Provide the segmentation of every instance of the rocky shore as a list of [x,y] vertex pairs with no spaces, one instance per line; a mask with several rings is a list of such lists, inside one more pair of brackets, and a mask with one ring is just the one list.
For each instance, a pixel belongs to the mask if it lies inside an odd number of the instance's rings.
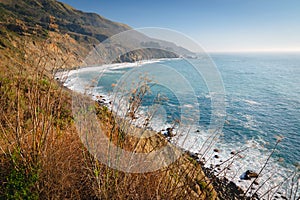
[[222,200],[229,200],[252,199],[259,199],[258,195],[256,194],[251,197],[245,197],[244,194],[245,191],[244,191],[233,182],[224,177],[218,177],[214,175],[213,170],[214,169],[209,168],[205,168],[202,164],[202,168],[207,177],[212,180],[212,182],[213,186],[218,193],[218,197]]
[[205,174],[211,181],[214,188],[217,192],[220,200],[241,200],[254,199],[258,200],[259,198],[257,194],[255,194],[251,197],[245,197],[244,195],[245,191],[234,183],[225,177],[219,177],[215,175],[214,171],[216,166],[206,167],[202,161],[200,161],[198,155],[192,152],[188,151],[185,152],[200,165]]
[[[215,175],[214,171],[216,167],[217,166],[205,167],[204,162],[199,160],[199,158],[198,154],[189,151],[181,148],[182,147],[177,147],[183,150],[184,151],[186,155],[190,157],[190,159],[196,161],[196,163],[200,166],[207,177],[211,182],[214,189],[215,189],[218,194],[218,198],[221,200],[231,200],[250,199],[250,197],[245,197],[244,195],[245,191],[233,182],[224,177],[219,177]],[[108,97],[104,95],[100,95],[99,97],[98,95],[96,102],[101,106],[105,106],[109,108],[111,108],[111,102],[108,98]],[[173,128],[167,128],[165,131],[164,129],[161,131],[156,134],[163,135],[166,139],[169,143],[171,141],[170,139],[174,136],[172,132]],[[249,170],[250,171],[246,171],[243,175],[245,180],[249,180],[257,176],[258,175],[254,172]],[[259,199],[258,195],[254,194],[251,198],[252,199]],[[242,175],[241,178],[242,180]]]

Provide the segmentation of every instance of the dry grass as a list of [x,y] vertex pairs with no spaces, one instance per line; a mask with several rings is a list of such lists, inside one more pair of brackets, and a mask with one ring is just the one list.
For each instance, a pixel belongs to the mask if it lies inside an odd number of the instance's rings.
[[[206,178],[199,164],[194,160],[190,158],[188,154],[183,154],[180,158],[173,163],[165,167],[154,172],[135,174],[122,172],[108,168],[100,164],[96,165],[93,158],[90,164],[90,171],[103,171],[105,173],[93,174],[92,178],[94,183],[98,183],[98,187],[94,186],[98,190],[101,195],[103,191],[107,191],[105,198],[113,198],[124,199],[124,198],[135,199],[212,199],[216,198],[216,193],[210,184],[210,180]],[[158,134],[154,134],[153,136],[139,139],[126,135],[122,141],[118,140],[119,132],[126,133],[123,129],[130,129],[126,131],[144,131],[129,124],[130,127],[125,128],[123,120],[116,120],[114,115],[104,107],[97,107],[96,105],[98,115],[101,120],[100,122],[105,124],[106,130],[106,134],[114,134],[111,138],[113,143],[131,152],[139,152],[148,153],[161,148],[168,143],[166,139]],[[109,171],[110,176],[114,177],[113,181],[117,190],[112,192],[110,188],[102,188],[103,186],[112,184],[107,183],[107,177],[103,177],[103,174],[107,174],[107,171]],[[115,197],[110,195],[111,191],[113,195],[118,194]],[[108,179],[109,183],[112,179]],[[113,132],[108,130],[115,130]]]
[[[212,187],[208,185],[208,180],[204,175],[199,165],[185,155],[171,165],[155,172],[138,174],[127,173],[112,169],[101,163],[83,147],[74,124],[71,112],[71,92],[59,85],[50,73],[66,64],[67,60],[60,57],[61,53],[59,49],[52,48],[50,52],[44,48],[26,48],[33,43],[24,41],[15,44],[15,48],[11,49],[1,50],[5,63],[1,64],[0,85],[0,119],[1,123],[0,130],[0,169],[0,197],[7,199],[135,199],[199,199],[215,198],[216,194]],[[102,124],[109,123],[106,129],[108,137],[112,136],[117,144],[129,150],[133,149],[144,152],[166,144],[166,139],[157,135],[148,140],[142,141],[126,136],[122,142],[118,141],[121,128],[111,113],[98,106],[98,115]],[[50,69],[49,62],[52,66]]]

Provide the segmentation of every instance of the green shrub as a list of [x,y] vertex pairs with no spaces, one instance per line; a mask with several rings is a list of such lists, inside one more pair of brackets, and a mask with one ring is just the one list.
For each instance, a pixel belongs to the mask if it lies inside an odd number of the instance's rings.
[[38,171],[39,171],[37,167],[30,167],[29,169],[22,164],[19,159],[20,155],[20,152],[16,152],[11,155],[11,160],[13,163],[13,167],[8,175],[7,174],[6,180],[6,184],[5,188],[4,197],[6,199],[38,199],[38,192],[34,190],[35,183],[38,181]]

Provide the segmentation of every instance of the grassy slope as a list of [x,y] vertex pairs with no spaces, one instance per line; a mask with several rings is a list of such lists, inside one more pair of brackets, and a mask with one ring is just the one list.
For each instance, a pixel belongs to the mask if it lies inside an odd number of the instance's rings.
[[[43,28],[35,32],[23,21],[14,21],[14,11],[5,11],[9,14],[4,18],[16,26],[8,29],[6,25],[1,24],[0,47],[0,106],[0,119],[1,123],[0,130],[0,144],[1,150],[0,161],[0,197],[13,199],[34,198],[44,199],[51,198],[57,199],[68,198],[75,199],[84,198],[117,199],[121,198],[140,199],[159,198],[168,199],[172,198],[193,199],[199,199],[215,198],[215,192],[204,176],[200,166],[186,155],[169,167],[156,172],[145,174],[127,174],[113,170],[98,162],[83,148],[73,123],[73,118],[71,114],[71,95],[69,91],[61,87],[53,78],[51,72],[55,68],[78,66],[90,49],[88,45],[82,45],[82,40],[76,40],[69,35],[50,29]],[[99,107],[102,118],[110,115]],[[156,138],[154,144],[163,142],[163,138]],[[111,123],[111,115],[106,122]],[[40,1],[29,1],[36,2],[40,7]]]
[[[101,198],[115,199],[122,198],[145,199],[149,197],[178,198],[188,198],[192,199],[214,197],[215,193],[205,177],[199,165],[186,155],[169,167],[156,172],[141,175],[118,172],[98,163],[82,146],[75,129],[71,112],[71,106],[70,91],[59,86],[52,77],[49,71],[50,67],[45,63],[62,63],[65,58],[60,56],[65,54],[57,54],[52,51],[56,48],[57,37],[51,38],[51,48],[41,48],[43,41],[26,41],[31,38],[13,36],[15,40],[11,41],[11,48],[4,48],[0,49],[2,58],[0,79],[1,105],[1,181],[0,196],[7,198],[22,198],[26,196],[44,198]],[[165,140],[160,137],[154,137],[154,147]],[[108,122],[102,119],[109,114],[101,110],[100,115],[103,123]],[[146,148],[151,149],[153,142],[144,142]],[[133,142],[129,140],[125,144],[130,146]],[[68,40],[63,37],[66,45]],[[57,36],[56,32],[51,34]],[[108,129],[108,133],[112,131]]]

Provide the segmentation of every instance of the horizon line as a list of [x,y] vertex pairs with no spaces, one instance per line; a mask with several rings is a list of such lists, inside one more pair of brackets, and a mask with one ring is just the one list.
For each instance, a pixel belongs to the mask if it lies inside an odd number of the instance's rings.
[[246,50],[227,50],[229,51],[223,50],[208,50],[205,52],[210,53],[300,53],[300,49],[258,49],[256,50],[250,49]]

